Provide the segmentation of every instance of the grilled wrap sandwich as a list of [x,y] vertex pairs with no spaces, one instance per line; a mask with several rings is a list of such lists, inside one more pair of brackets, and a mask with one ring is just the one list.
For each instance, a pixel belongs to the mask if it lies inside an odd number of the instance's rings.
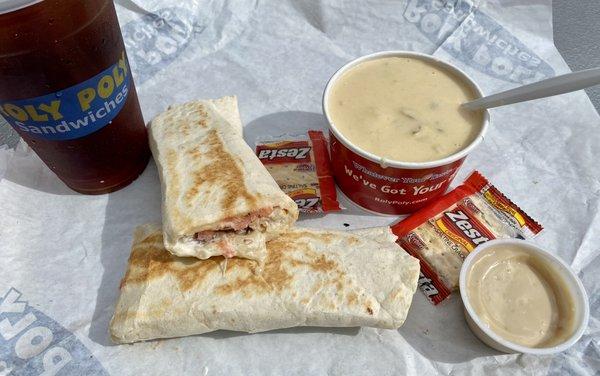
[[265,242],[289,227],[296,221],[298,214],[297,205],[282,191],[244,140],[235,97],[226,97],[216,100],[201,100],[173,106],[152,120],[149,131],[150,145],[160,176],[162,192],[162,216],[165,248],[175,255],[196,257],[202,259],[222,255],[229,258],[234,256],[262,260],[265,254]]
[[127,343],[145,340],[193,335],[222,329],[252,333],[298,326],[349,327],[365,326],[392,329],[400,327],[404,322],[416,288],[419,274],[419,262],[396,244],[396,238],[387,227],[363,230],[353,233],[295,228],[268,242],[265,262],[261,265],[254,260],[235,258],[227,260],[227,267],[223,269],[224,257],[216,257],[206,260],[176,257],[164,250],[161,228],[156,225],[144,225],[136,229],[127,272],[121,283],[120,294],[110,326],[111,337],[114,342]]

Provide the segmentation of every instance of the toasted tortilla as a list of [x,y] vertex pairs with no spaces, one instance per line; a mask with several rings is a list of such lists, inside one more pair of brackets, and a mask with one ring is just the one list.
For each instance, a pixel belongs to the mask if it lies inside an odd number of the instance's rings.
[[262,260],[265,254],[265,242],[288,228],[296,221],[298,214],[297,206],[278,186],[251,149],[244,141],[235,97],[226,97],[216,100],[201,100],[171,107],[151,121],[149,133],[151,149],[159,171],[163,198],[162,207],[164,243],[168,251],[179,256],[191,256],[203,259],[220,255],[241,257]]
[[404,323],[416,288],[419,274],[419,262],[396,244],[396,238],[388,228],[361,230],[356,233],[302,229],[292,229],[267,244],[267,256],[263,265],[252,260],[236,258],[227,260],[227,267],[223,269],[224,258],[216,257],[206,260],[176,257],[164,250],[161,228],[156,225],[144,225],[136,229],[127,272],[121,283],[120,294],[110,326],[111,339],[117,343],[127,343],[152,339],[194,335],[222,329],[252,333],[299,326],[346,327],[364,326],[391,329],[396,329]]

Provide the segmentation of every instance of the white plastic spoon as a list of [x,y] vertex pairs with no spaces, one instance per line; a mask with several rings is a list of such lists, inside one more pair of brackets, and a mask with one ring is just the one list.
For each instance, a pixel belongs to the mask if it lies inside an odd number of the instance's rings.
[[467,102],[462,104],[462,107],[471,110],[490,108],[542,98],[575,91],[600,84],[600,68],[590,69],[571,73],[551,78],[498,93]]

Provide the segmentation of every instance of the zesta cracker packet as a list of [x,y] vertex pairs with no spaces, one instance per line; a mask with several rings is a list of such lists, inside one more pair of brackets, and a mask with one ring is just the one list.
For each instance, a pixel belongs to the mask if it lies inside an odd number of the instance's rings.
[[463,184],[414,213],[402,221],[392,226],[392,230],[399,238],[398,243],[409,253],[420,260],[421,266],[420,288],[433,304],[438,304],[448,297],[452,291],[458,288],[460,270],[463,260],[477,245],[496,238],[518,238],[523,239],[537,235],[543,229],[540,225],[490,183],[476,170],[466,180]]
[[301,212],[312,213],[317,213],[341,210],[337,197],[335,186],[331,171],[329,155],[327,147],[327,141],[322,131],[311,130],[305,135],[285,135],[274,138],[258,140],[256,146],[256,154],[283,191],[295,201]]

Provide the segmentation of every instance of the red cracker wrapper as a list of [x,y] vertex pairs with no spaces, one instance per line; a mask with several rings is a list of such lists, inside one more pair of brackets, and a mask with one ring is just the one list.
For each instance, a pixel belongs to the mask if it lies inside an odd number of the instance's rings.
[[448,297],[458,286],[458,278],[462,261],[476,246],[489,240],[499,238],[524,238],[536,236],[543,229],[540,225],[490,183],[479,172],[474,171],[463,184],[393,226],[392,230],[399,238],[398,243],[409,253],[421,261],[421,275],[419,286],[433,304],[438,304]]
[[310,213],[317,213],[341,210],[337,197],[335,185],[331,171],[329,155],[327,147],[327,141],[322,131],[310,130],[306,135],[292,136],[286,135],[266,140],[258,140],[255,153],[271,174],[282,190],[292,198],[298,206],[300,211]]

